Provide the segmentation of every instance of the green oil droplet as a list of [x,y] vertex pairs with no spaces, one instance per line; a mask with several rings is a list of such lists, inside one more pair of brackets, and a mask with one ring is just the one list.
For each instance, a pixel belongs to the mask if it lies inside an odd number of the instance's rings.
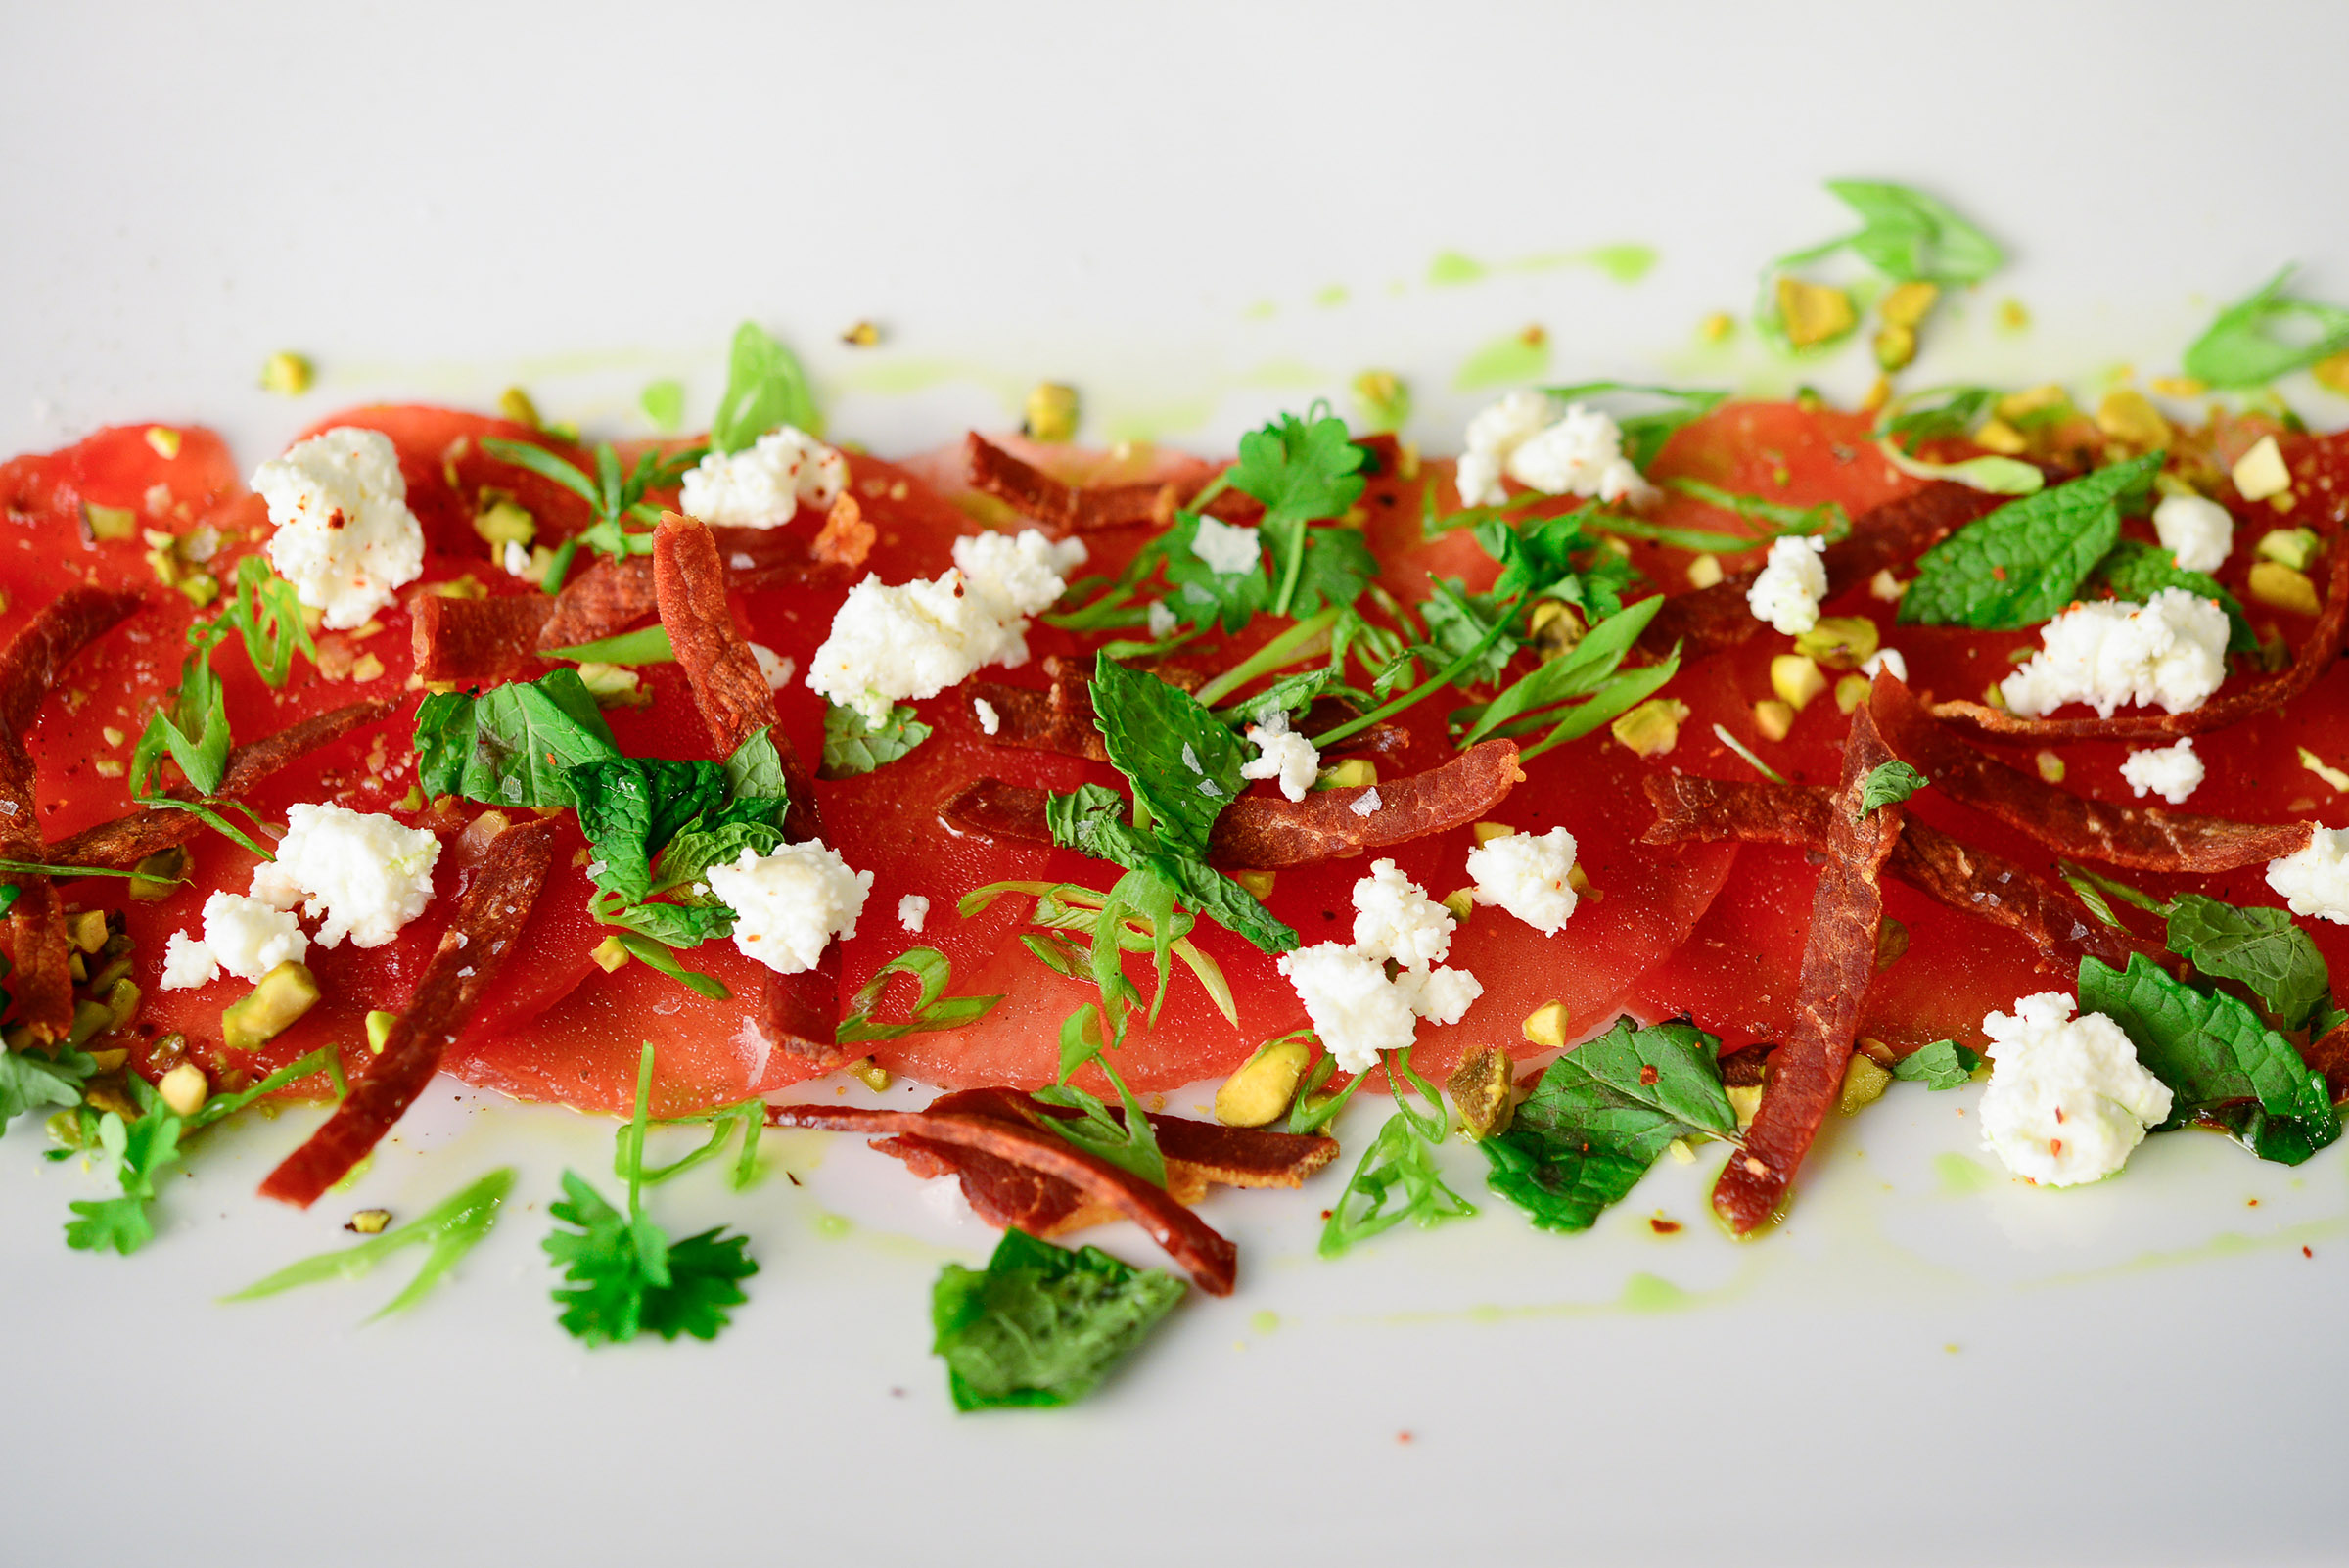
[[1946,1153],[1935,1157],[1934,1166],[1945,1193],[1962,1195],[1989,1189],[1996,1182],[1995,1175],[1980,1163],[1961,1154]]
[[1243,319],[1254,320],[1269,319],[1276,314],[1277,306],[1273,300],[1267,299],[1258,300],[1247,307],[1242,313]]
[[1550,350],[1546,335],[1536,336],[1521,331],[1495,340],[1473,352],[1463,363],[1454,380],[1455,390],[1472,391],[1530,381],[1546,373],[1550,363]]
[[1488,268],[1482,263],[1460,253],[1449,251],[1438,254],[1430,262],[1426,281],[1433,286],[1454,286],[1479,282],[1488,276]]
[[1276,1330],[1281,1324],[1278,1314],[1268,1310],[1260,1310],[1251,1316],[1251,1328],[1259,1334],[1268,1334]]
[[1638,1272],[1627,1279],[1620,1301],[1622,1310],[1633,1313],[1663,1313],[1681,1310],[1690,1305],[1691,1299],[1688,1293],[1670,1281],[1650,1273]]
[[852,1222],[846,1218],[837,1214],[825,1213],[817,1216],[813,1222],[813,1227],[817,1234],[828,1239],[842,1239],[851,1234],[853,1228]]
[[1349,290],[1343,285],[1333,284],[1320,289],[1313,297],[1314,304],[1323,307],[1332,307],[1344,304],[1350,297]]
[[1657,263],[1660,254],[1652,247],[1632,242],[1595,247],[1584,253],[1582,258],[1603,271],[1616,283],[1626,285],[1638,283]]

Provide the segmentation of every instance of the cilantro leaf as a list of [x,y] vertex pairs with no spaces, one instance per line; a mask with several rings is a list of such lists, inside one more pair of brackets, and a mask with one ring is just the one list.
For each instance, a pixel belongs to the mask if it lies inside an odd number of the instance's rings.
[[2300,1029],[2330,993],[2327,966],[2311,940],[2284,909],[2258,906],[2238,907],[2196,894],[2180,894],[2171,900],[2167,912],[2166,945],[2205,975],[2243,983],[2285,1029]]
[[620,758],[620,750],[593,698],[575,669],[559,667],[533,682],[502,684],[484,694],[443,693],[428,696],[418,709],[414,734],[420,783],[430,795],[450,794],[500,807],[564,807],[577,804],[566,776],[576,766]]
[[[1286,595],[1276,603],[1276,613],[1306,618],[1328,606],[1350,606],[1380,574],[1380,567],[1360,530],[1341,525],[1299,529],[1294,534],[1274,530],[1267,534],[1275,573],[1287,587]],[[1289,549],[1302,548],[1302,560],[1292,566]]]
[[1097,657],[1090,694],[1097,724],[1112,761],[1155,818],[1160,841],[1172,851],[1192,858],[1204,858],[1209,835],[1218,816],[1240,790],[1244,753],[1232,732],[1194,697],[1153,674],[1129,669],[1105,656]]
[[2230,626],[2229,652],[2255,652],[2260,645],[2240,603],[2210,576],[2178,568],[2172,553],[2139,540],[2121,539],[2097,565],[2092,579],[2107,587],[2117,598],[2142,604],[2163,589],[2175,587],[2219,603],[2228,615]]
[[[951,965],[946,956],[936,948],[917,946],[906,950],[880,967],[851,1000],[849,1014],[838,1027],[835,1042],[845,1044],[895,1039],[910,1035],[958,1028],[980,1019],[1005,998],[1001,995],[946,996],[951,981]],[[917,995],[907,1023],[876,1023],[871,1015],[893,975],[910,975],[917,985]]]
[[1903,803],[1929,783],[1924,775],[1907,763],[1894,761],[1880,764],[1869,772],[1864,781],[1860,805],[1860,815],[1865,816],[1885,806]]
[[82,1103],[84,1083],[97,1071],[97,1061],[87,1053],[72,1047],[61,1047],[54,1056],[32,1048],[22,1051],[0,1048],[0,1134],[4,1134],[9,1122],[22,1113],[45,1107],[72,1108]]
[[1984,1059],[1980,1054],[1950,1039],[1940,1039],[1923,1046],[1901,1059],[1893,1068],[1893,1077],[1898,1080],[1924,1083],[1933,1090],[1956,1088],[1968,1081]]
[[667,1255],[668,1285],[647,1291],[641,1301],[638,1327],[672,1341],[684,1333],[708,1342],[729,1324],[729,1310],[748,1301],[738,1282],[760,1271],[758,1263],[747,1255],[747,1235],[724,1236],[720,1226],[670,1243]]
[[2077,596],[2078,587],[2117,542],[2122,505],[2142,502],[2165,455],[2154,451],[2008,503],[1956,532],[1918,558],[1918,574],[1901,602],[1897,618],[1904,624],[1953,624],[1992,630],[2013,630],[2050,619]]
[[369,1319],[390,1315],[415,1304],[490,1231],[517,1173],[510,1167],[493,1171],[417,1218],[353,1246],[305,1258],[223,1299],[230,1302],[256,1299],[312,1283],[357,1278],[396,1252],[411,1245],[427,1246],[427,1258],[412,1280]]
[[[2294,269],[2287,265],[2251,295],[2223,310],[2208,329],[2187,349],[2181,365],[2187,375],[2220,388],[2256,388],[2349,348],[2349,310],[2282,293]],[[2301,328],[2288,338],[2279,329]]]
[[827,702],[822,759],[817,777],[828,780],[866,774],[908,754],[930,736],[933,728],[919,721],[911,705],[898,704],[879,727],[870,726],[858,711]]
[[1182,1298],[1185,1282],[1163,1270],[1136,1268],[1093,1247],[1069,1251],[1011,1228],[1006,1230],[984,1271],[949,1264],[942,1271],[933,1289],[934,1351],[947,1365],[949,1393],[958,1410],[1067,1405],[1091,1393]]
[[1608,1033],[1557,1057],[1503,1132],[1479,1142],[1493,1168],[1487,1179],[1493,1190],[1525,1210],[1536,1226],[1555,1230],[1587,1230],[1604,1208],[1625,1196],[1674,1139],[1695,1135],[1734,1138],[1737,1121],[1722,1084],[1715,1038],[1683,1021],[1641,1028],[1624,1017]]
[[750,446],[759,437],[780,425],[790,425],[809,436],[821,438],[824,426],[804,369],[793,352],[756,323],[746,320],[738,327],[731,347],[728,382],[712,422],[712,441],[717,452],[730,454]]
[[[1342,517],[1363,493],[1363,450],[1350,439],[1343,420],[1319,412],[1318,405],[1304,418],[1285,413],[1239,439],[1237,462],[1225,477],[1227,484],[1265,504],[1266,514],[1259,527],[1280,574],[1279,586],[1268,607],[1274,614],[1287,615],[1300,603],[1300,588],[1308,548],[1305,526],[1313,520]],[[1333,583],[1324,580],[1313,587],[1317,596],[1328,597]],[[1353,557],[1337,576],[1363,563]],[[1375,566],[1359,576],[1365,583],[1375,573]],[[1351,602],[1350,594],[1333,602]]]
[[2126,971],[2115,971],[2093,957],[2082,960],[2078,978],[2079,1008],[2110,1016],[2132,1039],[2142,1063],[2174,1091],[2175,1105],[2165,1128],[2181,1126],[2195,1114],[2242,1101],[2255,1101],[2269,1124],[2280,1120],[2299,1124],[2297,1128],[2277,1127],[2266,1134],[2269,1146],[2287,1153],[2302,1143],[2311,1151],[2338,1137],[2338,1128],[2322,1075],[2311,1072],[2287,1039],[2265,1026],[2246,1004],[2228,994],[2203,992],[2169,976],[2142,954],[2132,954]]
[[1427,629],[1428,643],[1445,665],[1467,660],[1462,680],[1482,685],[1497,681],[1520,647],[1518,640],[1504,630],[1495,637],[1496,623],[1514,615],[1514,601],[1495,603],[1499,596],[1470,596],[1460,578],[1429,579],[1430,596],[1417,607]]
[[1218,712],[1235,730],[1262,723],[1274,713],[1297,715],[1306,712],[1315,700],[1324,695],[1335,695],[1364,708],[1372,705],[1365,694],[1340,684],[1341,669],[1335,666],[1324,666],[1280,677],[1256,694]]
[[[1135,563],[1146,575],[1149,560],[1160,561],[1169,589],[1164,602],[1181,623],[1204,627],[1214,623],[1226,633],[1238,631],[1269,604],[1272,589],[1260,556],[1244,573],[1218,573],[1197,555],[1195,543],[1203,514],[1181,510],[1171,529],[1145,548]],[[1115,608],[1124,601],[1114,591],[1102,597],[1106,608]],[[1094,629],[1064,616],[1057,623],[1078,629]],[[1126,623],[1140,623],[1144,613],[1136,606]]]
[[122,1196],[102,1201],[76,1200],[68,1206],[80,1218],[66,1224],[67,1245],[77,1250],[112,1250],[127,1256],[153,1238],[154,1230],[146,1206],[157,1197],[156,1178],[166,1167],[179,1162],[183,1120],[163,1106],[154,1090],[134,1075],[131,1082],[144,1110],[135,1122],[126,1123],[118,1112],[108,1110],[98,1123],[102,1162],[117,1180]]

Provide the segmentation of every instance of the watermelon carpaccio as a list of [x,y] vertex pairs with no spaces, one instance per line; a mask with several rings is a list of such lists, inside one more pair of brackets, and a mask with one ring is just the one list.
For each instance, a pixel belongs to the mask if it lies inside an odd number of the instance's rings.
[[[1780,744],[1758,739],[1751,711],[1786,639],[1768,633],[1684,670],[1667,691],[1692,711],[1669,756],[1643,760],[1602,732],[1538,758],[1496,816],[1521,830],[1570,829],[1593,894],[1553,938],[1484,908],[1457,934],[1450,962],[1478,976],[1486,992],[1455,1028],[1424,1028],[1414,1064],[1438,1079],[1469,1051],[1496,1043],[1529,1054],[1524,1019],[1556,1000],[1579,1036],[1627,1009],[1651,1017],[1685,1012],[1730,1046],[1781,1037],[1790,1021],[1814,871],[1798,851],[1639,845],[1652,814],[1639,782],[1659,767],[1735,778],[1750,769],[1712,734],[1720,723],[1796,780],[1831,780],[1848,721],[1831,699],[1813,702]],[[934,946],[950,960],[954,994],[1002,997],[979,1023],[882,1046],[881,1064],[937,1086],[1043,1084],[1056,1073],[1059,1023],[1095,992],[1041,966],[1020,942],[1033,900],[1010,895],[965,919],[956,905],[972,890],[1009,879],[1108,886],[1113,869],[1065,851],[948,833],[937,806],[978,775],[1060,790],[1118,778],[1101,763],[992,745],[951,691],[917,707],[935,735],[900,762],[818,788],[828,842],[875,879],[856,936],[845,945],[843,1001],[908,946]],[[155,703],[176,680],[191,605],[156,580],[144,539],[91,540],[84,505],[131,509],[139,530],[217,533],[216,573],[266,537],[267,517],[210,433],[181,427],[175,455],[135,425],[0,467],[2,643],[55,594],[77,581],[143,588],[147,607],[77,659],[31,733],[43,834],[53,840],[131,808],[121,765]],[[808,1076],[806,1064],[766,1045],[750,1019],[762,972],[722,941],[686,955],[734,993],[712,1001],[634,962],[607,974],[589,955],[608,931],[587,915],[586,846],[574,837],[486,1007],[444,1064],[465,1080],[518,1096],[606,1110],[625,1108],[641,1041],[658,1046],[657,1109],[666,1115],[784,1087]],[[311,949],[324,1000],[260,1053],[232,1063],[218,1044],[220,1009],[245,989],[234,979],[169,993],[157,986],[168,934],[195,926],[209,891],[246,889],[253,857],[207,835],[191,885],[160,902],[126,902],[120,882],[69,884],[69,902],[125,910],[146,999],[135,1059],[167,1033],[211,1065],[257,1073],[331,1041],[363,1073],[365,1012],[402,1007],[451,912],[444,897],[386,947]],[[215,658],[241,740],[366,696],[401,699],[392,718],[312,755],[272,780],[252,803],[268,817],[302,800],[387,812],[454,841],[472,807],[404,808],[415,781],[409,618],[403,602],[357,631],[326,635],[282,690],[266,688],[232,642]],[[1650,477],[1687,476],[1797,505],[1836,501],[1853,517],[1914,486],[1868,446],[1865,417],[1752,402],[1727,406],[1676,434]],[[502,421],[438,408],[368,407],[323,423],[378,428],[393,439],[428,544],[425,582],[471,575],[491,593],[534,592],[496,569],[469,522],[483,487],[511,491],[556,536],[585,525],[585,508],[568,491],[485,455],[481,438],[531,434]],[[1894,886],[1887,897],[1911,943],[1870,990],[1865,1032],[1905,1046],[1944,1036],[1978,1041],[1983,1013],[2070,979],[2042,970],[2018,939]],[[1267,954],[1204,921],[1193,937],[1229,980],[1238,1022],[1227,1021],[1179,963],[1159,1022],[1132,1035],[1117,1058],[1130,1084],[1157,1091],[1230,1072],[1260,1041],[1305,1024],[1303,1008]],[[2250,818],[2343,818],[2337,796],[2297,761],[2302,745],[2333,763],[2349,759],[2349,703],[2337,669],[2292,706],[2199,740],[2210,772],[2194,809]],[[866,567],[892,583],[944,571],[957,534],[1010,523],[999,503],[963,493],[944,457],[899,465],[857,455],[852,487],[879,536]],[[1488,586],[1496,568],[1466,532],[1422,538],[1421,485],[1452,504],[1448,464],[1376,477],[1363,500],[1366,533],[1395,595],[1419,600],[1432,574]],[[1891,607],[1859,590],[1828,610],[1877,618],[1920,689],[1972,697],[2005,671],[2031,636],[1891,627]],[[632,755],[706,758],[712,746],[677,666],[644,669],[652,705],[606,715]],[[1281,871],[1267,903],[1310,942],[1349,939],[1359,858]],[[839,590],[738,593],[733,608],[749,635],[805,669],[830,627]],[[1465,827],[1396,849],[1402,869],[1438,896],[1464,884]],[[2310,519],[2332,508],[2349,446],[2300,438],[2286,446]],[[1924,820],[2039,868],[2050,854],[1926,793],[1911,805]],[[2064,747],[2065,786],[2100,798],[2125,798],[2116,744]],[[1447,755],[1440,699],[1409,714],[1410,747],[1380,764],[1390,778],[1437,765]],[[782,730],[806,758],[820,750],[823,704],[796,680],[776,698]],[[1686,552],[1635,543],[1633,563],[1669,593],[1686,582]],[[1653,521],[1738,530],[1728,514],[1669,491]],[[1094,538],[1093,570],[1116,570],[1143,540],[1139,530]],[[2271,903],[2253,868],[2208,890]],[[1081,653],[1078,640],[1038,623],[1034,655]],[[931,901],[918,936],[897,918],[904,895]],[[912,984],[898,979],[875,1013],[903,1018]],[[2327,925],[2314,934],[2329,959],[2349,958],[2349,940]],[[2294,522],[2263,506],[2244,511],[2261,528]],[[2305,623],[2263,610],[2293,640]],[[1004,678],[1041,682],[1034,662]]]

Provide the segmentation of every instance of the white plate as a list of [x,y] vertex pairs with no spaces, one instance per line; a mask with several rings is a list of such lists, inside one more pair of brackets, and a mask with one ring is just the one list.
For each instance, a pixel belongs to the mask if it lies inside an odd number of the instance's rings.
[[[2317,294],[2349,297],[2349,223],[2331,173],[2349,13],[2324,8],[1191,6],[1164,16],[1107,7],[575,8],[534,17],[415,2],[382,10],[19,7],[0,108],[0,445],[51,446],[112,419],[210,420],[250,463],[331,407],[376,395],[483,401],[523,381],[551,414],[622,431],[644,380],[682,375],[698,418],[716,396],[731,323],[755,313],[806,349],[844,436],[899,452],[1006,423],[1036,378],[1076,382],[1096,439],[1150,433],[1207,448],[1376,364],[1413,380],[1421,440],[1447,450],[1478,394],[1453,379],[1477,346],[1541,322],[1560,376],[1638,374],[1788,385],[1751,346],[1699,349],[1698,317],[1743,306],[1763,259],[1838,228],[1819,178],[1853,172],[1928,183],[2010,241],[2016,262],[1935,335],[1920,372],[2096,382],[2118,362],[2162,372],[2211,308],[2296,256]],[[313,1112],[225,1130],[167,1190],[159,1243],[130,1261],[67,1253],[56,1228],[88,1178],[40,1160],[31,1124],[0,1145],[0,1327],[10,1338],[0,1557],[34,1563],[165,1551],[182,1561],[1293,1560],[2285,1560],[2335,1552],[2349,1154],[2287,1172],[2191,1134],[2157,1139],[2107,1188],[2049,1194],[1983,1177],[1968,1115],[1976,1095],[1905,1086],[1819,1149],[1782,1231],[1736,1247],[1700,1220],[1710,1165],[1663,1168],[1589,1237],[1539,1236],[1508,1210],[1317,1262],[1312,1200],[1221,1194],[1205,1211],[1243,1245],[1242,1293],[1188,1305],[1110,1391],[1074,1411],[953,1418],[926,1342],[929,1280],[992,1241],[852,1142],[793,1135],[748,1197],[696,1175],[656,1198],[665,1222],[740,1224],[764,1268],[718,1343],[584,1353],[553,1328],[538,1242],[557,1169],[608,1170],[609,1125],[437,1092],[349,1196],[410,1214],[499,1161],[526,1167],[515,1211],[425,1311],[362,1328],[394,1278],[225,1309],[213,1297],[344,1236],[341,1204],[297,1216],[250,1195]],[[318,358],[320,388],[295,404],[251,390],[261,358],[285,346]],[[1640,283],[1557,255],[1624,243],[1658,253]],[[1428,281],[1448,251],[1493,267],[1474,285]],[[1857,353],[1817,378],[1848,396],[1868,379]],[[889,343],[858,353],[833,337],[869,315]],[[2037,325],[2002,335],[1990,305],[2012,294]]]

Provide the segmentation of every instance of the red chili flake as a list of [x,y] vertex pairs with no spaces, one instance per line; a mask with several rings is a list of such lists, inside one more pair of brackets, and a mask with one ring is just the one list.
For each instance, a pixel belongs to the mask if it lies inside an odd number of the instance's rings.
[[2304,1257],[2313,1259],[2313,1251],[2311,1247],[2304,1245],[2301,1250]]
[[1401,1444],[1410,1444],[1414,1439],[1414,1435],[1408,1428],[1398,1432],[1397,1441]]
[[1641,1070],[1639,1076],[1639,1083],[1644,1085],[1651,1085],[1656,1084],[1659,1078],[1658,1069],[1652,1065],[1644,1065]]
[[2002,581],[2006,580],[2006,574],[2004,568],[2000,566],[1993,566],[1992,575],[1995,580]]
[[2054,1108],[2054,1119],[2057,1125],[2063,1125],[2066,1119],[2062,1107],[2058,1106]]
[[2247,1207],[2258,1207],[2260,1203],[2259,1198],[2253,1197],[2247,1200]]
[[1684,1228],[1681,1222],[1659,1216],[1649,1218],[1648,1224],[1653,1232],[1660,1235],[1677,1234]]
[[2062,1139],[2050,1139],[2050,1150],[2051,1155],[2060,1156],[2063,1149]]

